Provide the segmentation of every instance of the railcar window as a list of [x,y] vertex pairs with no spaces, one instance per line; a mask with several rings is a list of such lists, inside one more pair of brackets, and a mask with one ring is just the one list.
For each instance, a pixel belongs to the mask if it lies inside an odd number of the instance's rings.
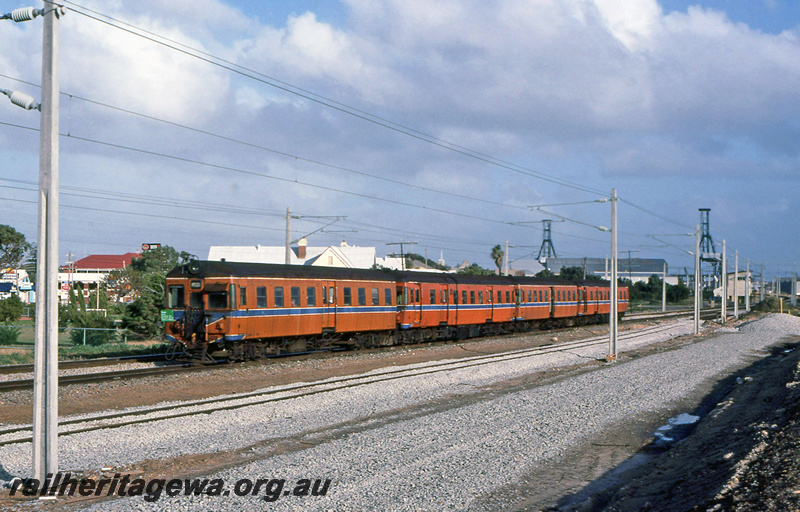
[[458,305],[458,292],[454,290],[453,293],[453,303],[456,305]]
[[240,298],[239,303],[240,301],[240,306],[247,306],[247,292],[246,294],[247,288],[245,287],[240,287]]
[[237,309],[236,298],[237,300],[236,285],[234,284],[230,284],[229,288],[230,308],[231,309]]
[[312,306],[310,307],[316,306],[316,289],[313,287],[307,287],[307,291],[306,295],[307,301],[307,306]]
[[256,287],[256,308],[267,308],[267,294],[266,287]]
[[478,302],[481,304],[483,304],[483,292],[482,290],[478,292]]
[[501,291],[497,291],[497,303],[502,303],[502,293]]
[[335,304],[335,288],[331,286],[328,290],[328,303],[331,304]]
[[344,305],[348,305],[346,306],[352,305],[351,288],[349,287],[344,287],[343,292]]
[[430,304],[436,304],[436,291],[435,289],[431,289],[430,292]]
[[475,292],[476,291],[472,290],[470,292],[470,304],[475,304]]
[[185,296],[184,285],[170,285],[168,291],[168,308],[173,309],[178,309],[184,307]]
[[391,290],[390,288],[386,288],[385,290],[384,288],[384,299],[385,305],[390,306],[392,305],[392,295]]
[[420,303],[420,291],[421,290],[417,289],[415,291],[415,303]]
[[322,288],[322,303],[324,304],[328,304],[327,295],[327,288],[328,287],[324,286]]
[[358,305],[363,306],[367,305],[366,304],[366,295],[365,288],[358,288]]
[[372,305],[375,306],[379,305],[379,292],[378,288],[372,288]]
[[201,308],[203,307],[203,303],[202,294],[200,293],[191,293],[190,296],[190,307],[195,308]]
[[509,291],[506,291],[505,295],[505,299],[506,303],[510,303],[511,302],[510,293]]
[[208,305],[210,309],[226,309],[228,306],[227,293],[223,291],[224,292],[212,292],[208,293]]
[[274,287],[274,308],[284,307],[284,296],[283,287]]
[[291,305],[293,307],[298,307],[301,305],[300,288],[298,287],[291,287],[290,291]]

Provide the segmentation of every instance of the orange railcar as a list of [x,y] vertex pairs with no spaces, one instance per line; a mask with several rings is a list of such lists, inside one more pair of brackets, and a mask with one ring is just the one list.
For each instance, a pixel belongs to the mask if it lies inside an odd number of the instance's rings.
[[[554,279],[383,271],[225,262],[194,262],[174,269],[167,277],[167,307],[163,314],[168,338],[206,359],[214,352],[224,353],[230,359],[244,359],[287,351],[292,352],[335,346],[375,346],[502,333],[606,320],[610,310],[610,283],[599,281],[570,281]],[[619,312],[627,310],[627,288],[620,287]]]

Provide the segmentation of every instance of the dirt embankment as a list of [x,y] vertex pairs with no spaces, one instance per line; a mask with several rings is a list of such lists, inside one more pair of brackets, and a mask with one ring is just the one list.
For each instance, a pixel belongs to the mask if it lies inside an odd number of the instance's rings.
[[637,454],[644,463],[626,471],[612,470],[587,490],[562,498],[557,506],[547,511],[617,511],[621,512],[658,511],[779,511],[783,512],[800,511],[800,341],[795,338],[775,348],[771,356],[758,361],[719,383],[694,413],[703,418],[682,441],[666,449],[649,444]]

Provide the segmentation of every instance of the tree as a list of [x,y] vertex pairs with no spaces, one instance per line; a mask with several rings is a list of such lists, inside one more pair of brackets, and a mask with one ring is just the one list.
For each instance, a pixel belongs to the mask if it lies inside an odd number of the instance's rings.
[[554,273],[548,269],[545,269],[535,274],[534,278],[535,277],[545,278],[549,278],[556,277]]
[[492,248],[491,257],[498,269],[498,271],[501,270],[503,262],[504,256],[504,252],[500,244],[498,244]]
[[21,318],[24,308],[23,304],[17,295],[11,295],[10,297],[2,300],[0,300],[0,321],[7,323],[13,321],[19,320]]
[[165,282],[166,274],[175,267],[196,257],[184,251],[179,252],[170,246],[163,246],[156,249],[144,252],[140,257],[133,259],[130,266],[125,269],[113,272],[109,275],[108,282],[118,293],[118,297],[128,295],[135,297],[133,301],[126,305],[122,323],[124,327],[144,336],[151,337],[158,335],[162,328],[160,321],[160,310],[163,304],[165,292]]
[[31,245],[26,241],[24,235],[15,230],[13,227],[6,225],[0,225],[0,268],[19,268],[31,249]]
[[[450,268],[433,261],[434,260],[427,259],[423,256],[418,254],[412,253],[407,253],[405,256],[407,260],[414,260],[419,261],[427,265],[428,267],[440,270],[447,270]],[[407,268],[411,266],[408,264]]]
[[572,266],[574,267],[563,267],[560,269],[559,276],[561,278],[569,280],[582,280],[584,275],[584,268],[582,267]]
[[489,269],[485,269],[481,267],[474,263],[467,267],[459,270],[457,274],[472,275],[494,275],[495,273]]

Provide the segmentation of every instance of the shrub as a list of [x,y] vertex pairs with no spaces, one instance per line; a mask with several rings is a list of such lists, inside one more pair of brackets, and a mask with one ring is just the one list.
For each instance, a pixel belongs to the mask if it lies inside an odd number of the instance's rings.
[[0,300],[0,321],[7,322],[19,320],[24,310],[23,303],[17,295],[11,295],[10,297],[2,300]]
[[12,345],[18,343],[18,338],[21,332],[21,329],[17,327],[5,325],[0,325],[0,345]]
[[[96,346],[109,343],[115,343],[119,341],[119,335],[115,328],[114,322],[109,318],[100,315],[88,313],[79,312],[73,315],[71,322],[71,327],[69,335],[70,341],[75,345],[83,345],[85,340],[85,345]],[[89,329],[110,329],[108,330],[87,330]]]

